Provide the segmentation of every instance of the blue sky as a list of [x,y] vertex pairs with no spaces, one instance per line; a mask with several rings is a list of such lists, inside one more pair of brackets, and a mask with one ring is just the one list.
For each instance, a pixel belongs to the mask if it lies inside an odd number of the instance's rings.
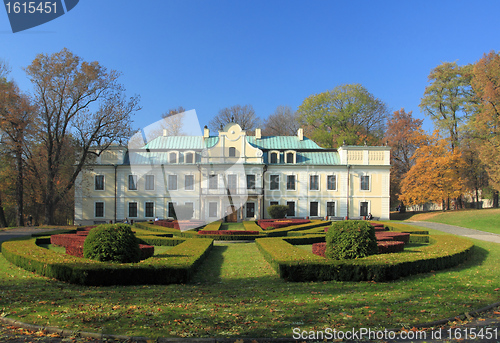
[[205,125],[222,108],[238,104],[252,104],[258,116],[265,118],[280,105],[288,105],[296,109],[308,95],[324,92],[344,83],[360,83],[394,111],[403,107],[425,122],[425,127],[430,130],[433,123],[420,112],[418,105],[426,87],[430,70],[445,61],[456,61],[460,64],[474,63],[490,50],[500,51],[499,1],[272,1],[234,1],[102,0],[81,0],[73,10],[55,20],[29,30],[13,34],[9,25],[6,10],[0,7],[0,57],[11,66],[11,75],[25,92],[32,88],[23,70],[40,53],[54,53],[65,47],[88,61],[97,61],[106,67],[122,72],[121,83],[126,87],[128,95],[140,94],[142,110],[134,116],[134,127],[142,128],[158,120],[166,109],[180,106],[196,110],[201,126]]

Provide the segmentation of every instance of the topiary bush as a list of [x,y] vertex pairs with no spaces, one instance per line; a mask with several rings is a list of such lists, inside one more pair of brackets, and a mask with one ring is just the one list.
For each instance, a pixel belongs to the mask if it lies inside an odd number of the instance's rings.
[[272,205],[268,207],[268,214],[274,219],[280,219],[285,218],[286,215],[288,210],[288,206],[284,205]]
[[90,232],[85,240],[83,248],[83,257],[100,261],[106,261],[124,263],[134,263],[140,261],[141,254],[138,241],[131,229],[130,225],[118,223],[120,224],[103,224],[98,226]]
[[326,246],[325,257],[336,260],[362,258],[373,254],[377,254],[378,250],[374,227],[367,222],[366,221],[343,221],[333,223],[327,233],[326,238]]

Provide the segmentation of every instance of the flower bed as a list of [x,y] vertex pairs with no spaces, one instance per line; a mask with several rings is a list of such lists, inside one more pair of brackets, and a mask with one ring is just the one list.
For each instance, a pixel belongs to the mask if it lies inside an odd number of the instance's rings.
[[376,232],[375,235],[377,239],[377,241],[400,241],[406,243],[404,244],[409,243],[410,237],[410,233],[396,232]]
[[392,253],[400,252],[404,251],[404,249],[405,243],[401,241],[379,241],[377,242],[378,252],[379,254]]
[[257,221],[258,225],[263,229],[265,230],[269,228],[273,229],[287,227],[293,225],[298,225],[303,224],[310,223],[310,220],[306,219],[262,219]]
[[312,246],[312,250],[313,254],[320,256],[325,257],[326,247],[326,242],[322,242],[320,243],[313,243]]
[[[71,255],[77,257],[83,257],[83,248],[84,242],[86,238],[90,231],[93,227],[79,231],[74,234],[62,234],[54,235],[50,236],[50,243],[54,245],[61,246],[66,248],[66,254]],[[138,244],[141,251],[141,260],[146,259],[154,255],[154,246],[149,245],[145,244]]]
[[252,231],[232,230],[219,230],[217,231],[199,231],[198,234],[201,235],[258,235],[261,233],[258,231]]

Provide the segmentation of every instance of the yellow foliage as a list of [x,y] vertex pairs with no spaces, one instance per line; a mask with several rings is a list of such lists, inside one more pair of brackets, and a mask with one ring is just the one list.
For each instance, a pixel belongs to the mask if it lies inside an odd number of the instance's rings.
[[402,195],[398,198],[406,204],[411,205],[417,205],[429,202],[438,202],[459,197],[465,190],[465,180],[460,176],[463,163],[461,153],[457,149],[450,151],[448,141],[439,137],[436,132],[430,139],[428,144],[417,149],[413,157],[415,163],[401,183],[401,189]]

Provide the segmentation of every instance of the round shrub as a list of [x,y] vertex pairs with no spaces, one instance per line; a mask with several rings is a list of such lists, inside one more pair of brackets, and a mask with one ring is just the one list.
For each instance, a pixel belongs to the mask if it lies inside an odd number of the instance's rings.
[[338,260],[345,259],[352,259],[365,257],[373,254],[377,254],[378,250],[374,227],[367,222],[363,221],[352,221],[341,221],[333,223],[329,229],[326,236],[326,246],[325,257]]
[[268,212],[272,219],[280,219],[285,218],[286,215],[288,210],[288,206],[284,205],[272,205],[268,207]]
[[101,261],[107,261],[123,263],[139,262],[141,254],[138,242],[129,224],[119,224],[102,224],[91,230],[84,242],[83,251],[83,257]]

